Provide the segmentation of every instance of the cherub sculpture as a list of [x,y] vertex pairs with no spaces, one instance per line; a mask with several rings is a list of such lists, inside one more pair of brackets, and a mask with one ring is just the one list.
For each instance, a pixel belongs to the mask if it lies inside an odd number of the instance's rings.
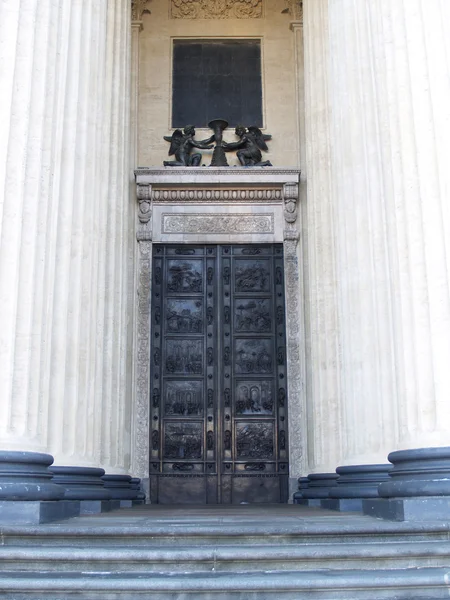
[[198,141],[194,139],[195,133],[195,129],[193,125],[187,125],[183,131],[177,128],[171,136],[164,136],[165,141],[170,142],[169,156],[175,155],[175,161],[164,161],[164,166],[175,167],[195,167],[200,165],[203,156],[199,153],[191,154],[193,148],[206,149],[210,149],[214,146],[209,144],[214,140],[214,135],[206,140]]
[[272,138],[272,135],[263,134],[259,128],[254,126],[247,129],[240,125],[235,128],[236,135],[241,139],[237,142],[229,143],[224,142],[223,145],[226,150],[232,150],[237,149],[237,156],[242,166],[272,166],[271,161],[262,161],[262,155],[261,150],[268,151],[266,142]]

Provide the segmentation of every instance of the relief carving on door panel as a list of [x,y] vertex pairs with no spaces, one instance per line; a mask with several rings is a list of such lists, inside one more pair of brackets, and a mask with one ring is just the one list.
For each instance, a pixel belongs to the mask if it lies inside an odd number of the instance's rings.
[[166,343],[166,362],[165,364],[167,373],[174,374],[181,374],[185,375],[202,374],[203,370],[203,351],[202,342],[199,340],[169,339]]
[[254,373],[263,374],[272,374],[273,362],[271,352],[272,345],[271,340],[265,339],[237,339],[235,342],[235,365],[236,373],[241,374],[250,374]]
[[201,459],[203,454],[202,443],[202,423],[174,423],[170,422],[166,424],[164,442],[164,457],[170,459]]
[[272,380],[249,381],[238,381],[236,387],[236,398],[235,411],[236,415],[272,415],[274,407],[273,401]]
[[180,416],[203,416],[203,390],[202,381],[173,381],[167,380],[165,388],[165,416],[173,415]]
[[271,309],[271,304],[270,299],[239,299],[238,297],[235,308],[235,316],[234,327],[236,332],[243,333],[266,333],[270,332],[272,328]]
[[192,293],[201,293],[203,288],[202,275],[202,264],[200,260],[168,260],[168,267],[167,291],[175,293],[189,292]]
[[235,292],[270,292],[270,271],[269,262],[266,260],[238,260],[236,265],[235,278]]
[[261,245],[256,246],[242,245],[230,246],[160,245],[155,246],[153,270],[151,378],[150,397],[151,419],[151,502],[184,502],[195,503],[269,502],[286,501],[288,476],[286,356],[284,321],[283,258],[281,245]]
[[168,333],[202,333],[203,329],[203,317],[202,302],[199,300],[186,298],[180,299],[177,298],[167,299],[166,310],[166,325]]
[[236,449],[238,458],[271,459],[274,455],[274,427],[273,422],[260,422],[256,423],[242,422],[236,423]]

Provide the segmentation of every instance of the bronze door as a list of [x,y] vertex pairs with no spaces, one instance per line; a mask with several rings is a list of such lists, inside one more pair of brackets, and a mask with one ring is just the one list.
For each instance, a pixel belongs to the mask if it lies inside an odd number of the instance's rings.
[[249,502],[287,502],[288,492],[287,398],[283,266],[283,245],[218,246],[158,245],[154,246],[152,296],[151,411],[150,470],[151,502],[156,503],[222,504]]

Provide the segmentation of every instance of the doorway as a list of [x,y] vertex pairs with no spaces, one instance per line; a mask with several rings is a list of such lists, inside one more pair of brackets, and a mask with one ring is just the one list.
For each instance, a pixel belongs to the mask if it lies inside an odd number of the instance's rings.
[[152,277],[151,382],[150,494],[152,503],[167,504],[225,504],[286,502],[288,498],[288,466],[286,352],[283,249],[281,244],[261,245],[154,245]]

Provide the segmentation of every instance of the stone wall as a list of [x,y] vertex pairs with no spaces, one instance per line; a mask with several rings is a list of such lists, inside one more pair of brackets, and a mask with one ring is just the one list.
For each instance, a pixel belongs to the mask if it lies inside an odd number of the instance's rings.
[[[261,39],[263,71],[263,107],[265,127],[264,131],[273,135],[273,139],[270,143],[270,152],[264,156],[277,166],[298,167],[298,142],[296,88],[296,72],[294,35],[289,29],[291,18],[285,11],[288,3],[284,0],[270,0],[258,3],[255,9],[249,9],[250,18],[236,18],[234,13],[226,11],[215,17],[212,7],[206,2],[178,2],[172,3],[167,0],[149,3],[151,13],[143,16],[144,28],[140,35],[139,90],[139,166],[161,166],[167,155],[169,146],[162,136],[170,134],[172,51],[173,38],[213,39],[228,38]],[[175,7],[184,4],[188,9],[192,4],[200,7],[197,18],[171,18],[184,13]],[[224,135],[225,141],[237,141],[233,128]],[[209,137],[212,131],[198,128],[198,139]],[[228,157],[231,166],[238,164],[235,156],[230,153]],[[210,163],[211,152],[205,151],[205,165]],[[217,115],[226,119],[228,115]]]
[[44,0],[5,1],[0,5],[0,36],[2,43],[0,114],[0,366],[0,448],[51,451],[58,464],[83,464],[128,471],[130,467],[130,411],[131,369],[126,368],[127,342],[134,313],[129,301],[134,246],[130,244],[130,230],[134,227],[135,201],[129,197],[129,80],[130,0]]

